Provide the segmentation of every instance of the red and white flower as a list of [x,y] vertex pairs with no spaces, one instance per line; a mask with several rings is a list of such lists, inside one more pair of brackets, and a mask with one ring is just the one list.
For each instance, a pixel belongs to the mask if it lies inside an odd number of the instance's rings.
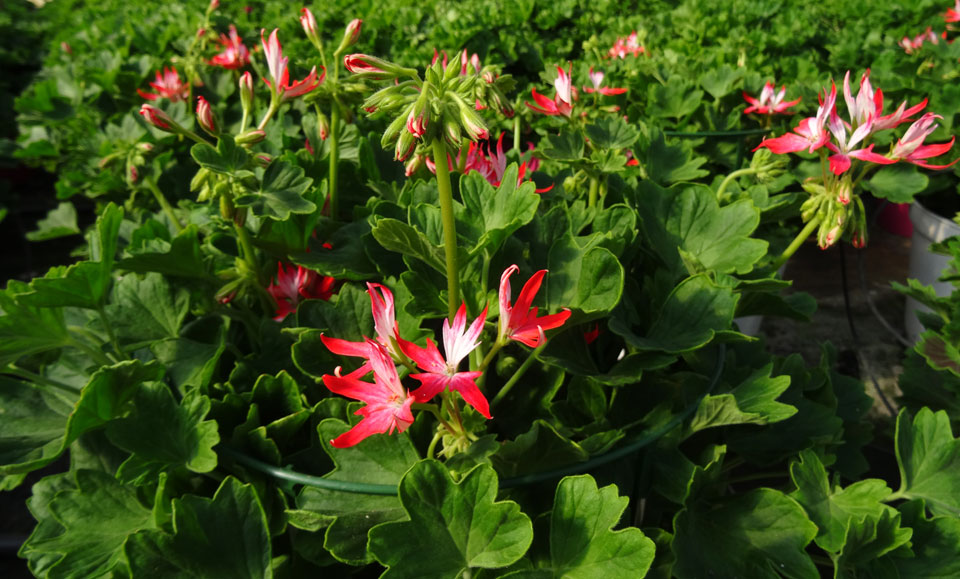
[[617,58],[624,59],[629,53],[636,57],[645,52],[645,48],[639,44],[637,32],[633,30],[628,37],[618,37],[613,45],[609,50],[607,56],[610,58]]
[[802,120],[795,129],[793,133],[787,133],[777,138],[764,139],[755,150],[764,147],[777,154],[796,152],[806,149],[811,152],[825,145],[831,139],[831,134],[826,128],[826,124],[835,107],[836,101],[836,88],[833,84],[830,92],[825,98],[821,98],[821,104],[815,117],[809,117]]
[[[578,97],[577,92],[572,83],[571,73],[557,66],[558,75],[554,82],[556,92],[553,100],[538,93],[534,87],[532,91],[532,96],[536,104],[526,103],[527,108],[546,115],[570,117],[574,106],[574,102]],[[572,64],[568,67],[572,72]]]
[[535,348],[545,339],[544,331],[562,326],[572,313],[567,309],[557,313],[538,317],[538,307],[531,307],[534,298],[548,270],[539,270],[525,283],[515,303],[511,306],[511,289],[509,277],[519,270],[518,266],[512,265],[502,273],[499,292],[499,301],[500,311],[498,323],[498,342],[514,340]]
[[594,71],[593,67],[590,67],[589,72],[589,76],[593,87],[583,87],[583,90],[588,93],[592,93],[596,92],[608,96],[623,94],[627,92],[628,88],[623,88],[601,87],[605,74],[601,71]]
[[787,87],[783,86],[777,92],[774,84],[770,82],[766,82],[760,94],[760,98],[755,98],[745,92],[742,93],[744,100],[750,105],[744,110],[744,114],[754,113],[771,115],[785,113],[787,109],[799,103],[801,99],[799,98],[793,101],[784,102]]
[[278,264],[278,272],[275,280],[271,280],[271,284],[267,288],[267,292],[276,300],[277,308],[274,319],[281,322],[288,314],[295,312],[300,302],[306,299],[314,299],[329,300],[333,294],[336,282],[334,278],[318,274],[301,266]]
[[956,163],[959,159],[945,165],[934,165],[927,163],[926,159],[936,157],[949,151],[955,141],[955,136],[948,142],[937,144],[923,145],[923,141],[938,127],[934,120],[941,117],[933,113],[926,113],[909,127],[902,138],[898,140],[891,153],[894,160],[902,160],[929,169],[945,169]]
[[189,97],[190,87],[188,83],[183,83],[180,78],[177,70],[173,68],[164,67],[162,74],[159,70],[155,74],[155,81],[148,84],[157,92],[152,93],[137,89],[137,93],[142,97],[151,101],[161,98],[166,98],[173,102],[185,100]]
[[220,66],[226,69],[239,69],[249,64],[250,60],[249,51],[242,41],[238,34],[236,27],[232,23],[229,27],[229,35],[220,34],[219,42],[223,50],[209,61],[210,65]]
[[267,40],[263,38],[265,30],[261,30],[261,40],[269,71],[273,83],[264,79],[266,83],[281,101],[287,101],[298,97],[310,92],[318,87],[324,80],[326,71],[321,66],[322,72],[318,78],[317,73],[317,66],[313,67],[308,75],[304,79],[290,83],[288,65],[288,58],[283,56],[282,48],[277,35],[279,30],[275,28]]

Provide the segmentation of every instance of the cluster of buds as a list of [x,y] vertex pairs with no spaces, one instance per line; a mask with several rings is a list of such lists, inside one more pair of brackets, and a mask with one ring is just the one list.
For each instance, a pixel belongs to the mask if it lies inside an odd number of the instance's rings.
[[405,161],[412,158],[413,167],[408,166],[408,173],[416,169],[426,156],[426,150],[434,140],[443,140],[448,147],[460,149],[464,136],[469,140],[474,141],[488,139],[488,127],[478,112],[491,107],[510,117],[513,111],[503,93],[512,87],[512,79],[507,75],[499,76],[492,67],[479,68],[479,58],[467,56],[463,51],[453,62],[435,57],[422,79],[417,71],[369,55],[353,54],[344,57],[345,68],[359,78],[393,83],[368,96],[362,107],[369,113],[381,112],[396,116],[383,134],[382,147],[394,147],[396,160]]
[[636,30],[632,31],[630,35],[626,37],[618,37],[613,45],[609,50],[607,54],[608,58],[614,58],[625,59],[627,55],[632,55],[636,57],[646,52],[645,48],[640,44]]
[[791,101],[784,102],[787,87],[783,86],[777,92],[774,84],[770,82],[766,82],[760,94],[759,98],[755,98],[744,91],[742,96],[749,106],[744,110],[744,114],[756,113],[762,115],[785,114],[789,114],[787,110],[800,102],[801,98]]
[[[924,145],[924,141],[937,127],[938,115],[928,112],[918,119],[911,118],[927,106],[926,100],[909,108],[905,101],[892,113],[883,115],[883,92],[871,86],[868,70],[862,75],[858,95],[852,95],[849,70],[844,78],[843,93],[849,116],[844,120],[837,114],[837,86],[832,85],[829,93],[824,90],[816,116],[802,119],[792,133],[763,141],[756,149],[765,148],[776,154],[819,150],[822,161],[828,162],[820,183],[806,183],[805,188],[814,196],[802,208],[804,220],[818,218],[821,224],[818,238],[822,248],[834,244],[845,231],[849,231],[855,244],[862,246],[865,242],[865,220],[862,216],[862,203],[852,186],[878,165],[889,165],[902,161],[933,170],[945,169],[957,161],[944,165],[931,164],[927,160],[948,153],[954,142],[954,138],[944,143]],[[878,132],[896,127],[907,122],[913,123],[885,155],[874,152],[870,141]],[[860,162],[861,168],[855,179],[851,170],[855,162]]]
[[[321,335],[322,341],[331,352],[343,356],[358,357],[364,360],[358,369],[346,375],[341,375],[341,367],[322,379],[330,391],[367,403],[356,412],[364,418],[350,430],[331,441],[332,446],[340,448],[349,447],[374,434],[402,432],[413,423],[412,403],[426,403],[445,392],[456,393],[481,416],[491,419],[489,402],[476,383],[484,369],[465,371],[459,369],[462,362],[479,345],[487,315],[487,308],[468,325],[466,306],[462,304],[452,319],[445,319],[442,328],[443,355],[439,350],[436,343],[428,338],[424,348],[402,338],[395,317],[393,293],[380,284],[367,283],[374,323],[375,339],[365,338],[363,342],[353,342]],[[563,325],[570,315],[569,309],[540,317],[532,302],[547,272],[541,269],[527,281],[515,303],[511,304],[510,276],[519,269],[513,264],[502,273],[500,286],[498,330],[494,347],[501,347],[514,340],[536,349],[545,339],[544,332]],[[402,385],[396,364],[418,368],[420,372],[409,375],[421,385],[411,392]],[[453,450],[458,442],[469,444],[467,431],[448,432],[455,440]],[[361,379],[373,373],[373,384]],[[461,423],[453,427],[465,428]]]

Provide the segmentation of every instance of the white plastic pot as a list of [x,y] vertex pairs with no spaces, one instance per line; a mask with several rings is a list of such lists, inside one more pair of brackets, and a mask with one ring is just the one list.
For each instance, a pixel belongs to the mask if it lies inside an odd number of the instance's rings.
[[[910,217],[913,224],[913,230],[908,278],[916,279],[925,285],[933,286],[938,296],[949,296],[953,289],[952,283],[937,281],[950,261],[948,256],[932,253],[929,247],[934,243],[941,242],[952,236],[960,235],[960,225],[925,208],[915,200],[910,207]],[[924,329],[917,316],[916,311],[931,311],[927,307],[908,297],[906,302],[905,325],[907,336],[912,342],[916,342]]]

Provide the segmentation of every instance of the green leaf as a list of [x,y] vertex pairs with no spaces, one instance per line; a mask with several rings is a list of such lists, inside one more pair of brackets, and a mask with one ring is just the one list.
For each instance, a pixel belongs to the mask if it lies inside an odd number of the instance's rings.
[[546,292],[546,310],[555,311],[566,307],[587,314],[600,314],[612,310],[620,300],[623,291],[624,277],[624,268],[617,259],[608,249],[601,247],[581,247],[573,236],[568,233],[556,241],[550,249],[548,264],[549,273],[545,278]]
[[150,345],[150,350],[165,367],[171,379],[181,392],[193,389],[203,389],[210,383],[217,368],[220,358],[226,347],[226,331],[222,326],[218,331],[213,343],[205,343],[186,338],[170,338],[158,341]]
[[918,500],[907,502],[900,506],[903,525],[913,530],[911,541],[912,557],[889,557],[904,578],[911,577],[949,578],[960,576],[960,519],[952,516],[936,516],[928,519],[923,501]]
[[112,323],[115,334],[122,344],[134,344],[147,343],[166,338],[177,337],[190,305],[189,292],[181,287],[174,291],[164,277],[157,273],[150,273],[142,278],[134,274],[128,274],[119,279],[114,288],[112,303],[107,308],[108,317]]
[[378,221],[372,230],[373,236],[385,249],[399,253],[419,259],[436,270],[442,273],[446,272],[444,253],[443,248],[434,244],[422,233],[411,226],[396,219],[385,218]]
[[960,350],[945,340],[943,336],[931,330],[929,330],[921,334],[921,341],[915,348],[918,353],[923,356],[931,367],[938,370],[945,370],[950,372],[954,375],[960,377]]
[[650,84],[648,90],[648,114],[655,118],[665,118],[682,119],[693,113],[700,105],[703,100],[703,91],[694,89],[691,82],[679,74],[669,77],[667,84]]
[[683,181],[688,181],[706,176],[709,172],[699,168],[708,160],[704,157],[695,156],[691,150],[683,144],[669,145],[665,142],[663,134],[658,131],[652,131],[648,143],[636,150],[637,157],[650,180],[657,184],[664,186],[668,184]]
[[933,513],[960,517],[960,441],[953,437],[949,417],[945,411],[934,412],[928,408],[922,408],[911,422],[905,409],[898,416],[896,426],[896,452],[901,478],[901,487],[897,494],[909,498],[923,498]]
[[401,480],[398,494],[410,521],[384,523],[371,529],[369,535],[369,549],[377,561],[389,568],[381,577],[385,579],[410,578],[423,579],[457,577],[469,569],[506,567],[519,560],[531,545],[533,532],[531,522],[514,501],[495,502],[497,491],[497,478],[494,470],[485,464],[477,467],[456,484],[442,463],[432,460],[425,460],[416,464]]
[[817,545],[826,551],[836,554],[844,549],[848,528],[863,523],[865,519],[871,518],[875,521],[886,511],[894,510],[882,503],[891,493],[885,482],[878,479],[861,480],[843,489],[830,485],[827,471],[813,450],[804,450],[800,455],[800,459],[790,464],[790,475],[797,489],[789,495],[803,506],[812,522],[818,526]]
[[674,572],[678,578],[697,577],[802,578],[816,578],[820,575],[805,549],[817,532],[817,528],[806,516],[800,505],[785,495],[772,489],[761,488],[733,496],[717,504],[700,503],[679,512],[674,519],[675,534],[672,547],[676,560]]
[[199,473],[209,472],[217,466],[217,455],[212,449],[220,441],[215,420],[204,420],[210,408],[210,399],[201,395],[189,395],[178,405],[168,387],[163,383],[152,382],[141,385],[133,399],[134,411],[126,417],[108,424],[107,434],[112,443],[133,454],[120,467],[116,475],[119,480],[137,484],[156,479],[160,472],[180,467]]
[[131,271],[140,273],[155,272],[166,275],[191,278],[203,278],[208,276],[201,253],[197,226],[190,224],[170,242],[159,239],[153,239],[146,242],[141,247],[127,247],[131,255],[118,263],[119,267]]
[[235,202],[238,207],[249,207],[254,215],[278,221],[287,220],[291,214],[309,214],[317,210],[316,205],[302,196],[312,184],[312,179],[305,176],[302,168],[278,159],[272,162],[264,172],[259,190],[252,193],[237,196]]
[[365,243],[372,243],[369,224],[363,220],[353,222],[337,230],[329,240],[331,248],[313,246],[310,252],[296,254],[291,256],[293,263],[306,267],[321,274],[339,279],[345,279],[357,281],[377,277],[377,269],[366,253]]
[[636,527],[613,531],[629,502],[628,498],[619,496],[616,486],[610,485],[599,489],[590,474],[563,478],[558,485],[550,521],[550,566],[531,573],[522,571],[506,576],[511,578],[540,577],[575,579],[604,578],[609,579],[629,579],[645,576],[654,558],[655,544]]
[[556,135],[549,134],[543,137],[538,147],[538,153],[545,158],[560,161],[577,161],[582,159],[584,154],[585,144],[584,137],[576,131],[565,130]]
[[38,221],[35,230],[26,233],[25,237],[31,241],[44,241],[81,233],[77,223],[77,214],[74,205],[69,202],[61,202],[57,207],[49,212],[46,217]]
[[0,368],[24,356],[70,345],[72,339],[66,328],[61,308],[30,307],[20,299],[19,295],[29,291],[27,284],[11,279],[4,291],[0,292]]
[[[398,497],[334,491],[313,487],[304,487],[297,499],[298,509],[321,516],[325,528],[324,547],[340,561],[356,565],[370,563],[373,559],[367,548],[367,534],[370,529],[381,523],[402,520],[406,516]],[[336,465],[335,469],[323,477],[333,481],[362,482],[370,484],[397,485],[405,474],[420,458],[409,437],[404,435],[369,437],[350,449],[338,449],[330,446],[327,442],[347,431],[351,426],[338,419],[327,419],[320,423],[318,430],[321,440],[325,441],[324,448]]]
[[145,531],[131,537],[125,549],[132,575],[156,578],[192,578],[229,577],[233,579],[268,579],[273,576],[271,542],[263,507],[252,485],[243,485],[233,477],[227,477],[212,499],[189,495],[173,501],[173,535],[160,531]]
[[703,185],[680,185],[667,189],[651,185],[642,185],[638,193],[637,208],[643,221],[643,228],[654,250],[669,268],[677,275],[701,273],[690,270],[689,257],[705,271],[745,274],[752,270],[756,262],[767,254],[768,242],[750,237],[759,224],[760,214],[749,200],[742,200],[720,208],[713,191]]
[[592,124],[586,126],[586,132],[593,146],[603,149],[622,149],[631,147],[639,137],[639,132],[631,125],[621,117],[616,115],[607,115],[598,119]]
[[775,401],[790,385],[790,376],[778,376],[774,378],[770,376],[773,368],[772,363],[756,370],[728,393],[704,396],[688,428],[691,433],[708,428],[736,424],[754,424],[763,425],[782,421],[797,413],[795,407]]
[[18,297],[24,304],[41,307],[74,307],[96,309],[104,300],[111,281],[109,273],[105,274],[99,263],[88,261],[82,261],[69,266],[54,266],[41,278],[36,278],[29,283],[31,291]]
[[541,197],[535,193],[535,185],[529,181],[517,186],[517,167],[512,163],[506,170],[499,187],[495,188],[491,185],[477,172],[471,172],[461,177],[460,190],[466,214],[476,221],[478,229],[483,232],[475,246],[470,251],[472,255],[485,250],[492,254],[499,250],[504,241],[518,229],[531,221],[536,212]]
[[720,99],[733,91],[733,87],[743,76],[743,69],[736,69],[726,64],[710,70],[701,76],[700,81],[700,85],[715,99]]
[[900,527],[901,514],[893,508],[884,509],[879,515],[871,515],[861,520],[849,520],[847,526],[841,553],[834,558],[836,572],[834,576],[855,578],[859,576],[858,569],[872,563],[885,554],[909,543],[913,530]]
[[514,440],[504,442],[491,458],[494,465],[502,477],[513,477],[530,473],[538,473],[557,467],[585,461],[590,457],[578,444],[559,434],[555,428],[545,421],[539,419],[534,422],[529,431],[519,436]]
[[915,166],[907,164],[897,164],[884,167],[877,171],[871,178],[864,182],[863,186],[877,197],[885,199],[893,203],[908,203],[913,202],[915,194],[919,193],[926,189],[929,183],[927,175],[919,171]]
[[679,353],[697,349],[710,342],[717,331],[728,329],[732,323],[733,315],[739,296],[728,288],[718,287],[703,274],[686,279],[672,290],[646,336],[640,337],[627,327],[625,321],[619,318],[611,318],[610,329],[624,337],[632,346],[643,350],[658,350],[670,353]]
[[195,144],[191,149],[191,155],[200,166],[216,173],[240,177],[253,174],[245,169],[249,159],[249,154],[244,148],[236,146],[232,137],[228,135],[222,135],[219,139],[216,148],[208,144]]
[[60,453],[69,407],[63,402],[43,393],[33,385],[5,377],[0,377],[0,447],[0,476],[16,473],[29,472],[31,463],[45,465]]
[[90,577],[110,575],[113,570],[122,575],[124,558],[123,548],[132,534],[142,530],[155,528],[152,513],[139,502],[135,488],[122,484],[108,474],[86,470],[79,470],[75,473],[77,489],[59,492],[49,504],[49,515],[62,526],[63,532],[55,536],[38,536],[36,532],[23,546],[21,554],[32,559],[44,555],[58,558],[57,562],[48,561],[49,567],[44,576],[49,578],[70,577]]

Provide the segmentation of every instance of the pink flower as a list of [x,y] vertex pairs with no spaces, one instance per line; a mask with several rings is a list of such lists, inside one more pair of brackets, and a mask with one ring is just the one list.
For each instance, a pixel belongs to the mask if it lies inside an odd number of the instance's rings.
[[338,367],[334,375],[323,375],[324,384],[334,393],[367,403],[355,413],[363,417],[360,422],[348,431],[330,442],[335,448],[345,448],[355,445],[371,435],[383,433],[403,432],[415,421],[410,407],[416,398],[402,387],[396,368],[389,355],[377,342],[367,339],[365,343],[369,354],[369,366],[373,370],[374,384],[358,379],[368,372],[359,370],[346,376],[340,376]]
[[282,47],[277,36],[278,28],[274,30],[266,41],[263,36],[265,30],[261,30],[261,39],[271,78],[273,79],[273,84],[264,79],[266,83],[283,102],[296,98],[312,91],[322,83],[325,77],[325,68],[318,79],[316,66],[314,66],[308,75],[304,79],[290,83],[289,79],[288,58],[283,56]]
[[548,270],[539,270],[525,283],[515,304],[510,305],[511,289],[509,277],[519,270],[518,266],[512,265],[502,273],[499,294],[500,312],[498,326],[498,342],[513,339],[531,347],[537,347],[544,339],[544,331],[559,327],[572,315],[568,309],[537,318],[538,308],[530,306]]
[[[536,88],[532,89],[532,96],[536,104],[525,103],[528,108],[540,113],[552,116],[560,115],[569,118],[573,109],[573,104],[577,97],[576,89],[573,87],[570,73],[557,66],[558,75],[554,82],[554,86],[556,90],[554,99],[552,100],[536,92]],[[572,65],[568,68],[572,71]]]
[[242,41],[238,34],[235,26],[232,23],[229,27],[229,36],[220,33],[219,42],[223,48],[221,52],[210,59],[209,64],[222,67],[226,69],[238,69],[248,64],[250,61],[249,51]]
[[939,156],[949,151],[955,140],[955,136],[948,142],[937,144],[923,145],[923,140],[939,127],[934,120],[941,117],[933,113],[927,113],[911,125],[901,139],[898,140],[892,151],[891,156],[896,160],[902,160],[929,169],[945,169],[955,164],[957,160],[945,165],[933,165],[926,163],[926,159]]
[[148,84],[158,92],[152,93],[137,89],[137,93],[142,97],[151,101],[161,98],[167,98],[172,102],[177,102],[188,98],[190,90],[189,84],[181,82],[177,69],[164,67],[163,72],[157,71],[155,74],[155,81]]
[[[927,27],[925,31],[919,35],[913,38],[905,37],[900,41],[899,45],[902,46],[907,54],[911,54],[921,47],[926,40],[935,45],[939,43],[939,39],[935,33],[933,32],[931,27]],[[957,20],[946,20],[948,22],[959,21]],[[948,14],[952,11],[948,10]],[[958,14],[958,18],[960,18],[960,14]]]
[[743,92],[743,97],[750,105],[744,110],[744,114],[756,113],[770,115],[783,113],[789,108],[799,103],[801,99],[799,98],[793,101],[783,102],[786,92],[786,87],[783,85],[779,91],[775,91],[775,85],[770,82],[766,82],[762,90],[759,99],[757,99]]
[[[854,147],[868,137],[874,130],[872,117],[868,117],[866,122],[858,126],[848,138],[846,132],[846,123],[840,119],[834,109],[831,114],[829,122],[829,129],[836,142],[827,142],[825,146],[835,154],[829,157],[830,171],[839,176],[850,168],[854,159],[881,164],[890,164],[895,163],[896,159],[890,159],[882,155],[872,152],[873,145],[859,149],[854,149]],[[847,203],[850,197],[846,197]]]
[[444,320],[442,329],[445,358],[440,354],[435,343],[428,338],[426,348],[422,348],[411,342],[401,341],[401,347],[406,355],[418,365],[424,372],[410,376],[422,383],[421,387],[412,392],[418,402],[426,402],[445,389],[452,392],[459,392],[466,402],[476,409],[483,417],[491,418],[488,401],[480,391],[475,381],[483,373],[478,371],[459,372],[458,367],[461,361],[479,345],[478,339],[482,331],[487,312],[486,308],[467,329],[466,325],[466,305],[462,304],[455,316],[451,326],[449,319]]
[[467,74],[468,64],[472,66],[474,74],[478,74],[481,69],[479,57],[476,53],[472,54],[468,59],[467,51],[463,50],[461,53],[461,69],[460,73],[463,77]]
[[622,94],[626,93],[629,90],[625,88],[619,88],[601,87],[605,74],[601,71],[594,71],[592,67],[589,68],[589,75],[593,88],[586,87],[582,88],[585,92],[590,93],[598,92],[603,95],[610,96]]
[[882,115],[883,105],[883,94],[881,90],[874,90],[869,80],[869,69],[861,76],[860,89],[855,99],[852,95],[849,82],[850,75],[849,71],[845,74],[844,85],[844,96],[850,117],[850,121],[858,125],[865,123],[872,118],[873,122],[873,131],[878,131],[893,128],[905,122],[914,121],[910,116],[925,108],[927,103],[926,99],[917,105],[907,108],[906,101],[902,102],[895,112],[885,116]]
[[821,99],[821,104],[815,117],[809,117],[802,120],[794,130],[794,133],[788,133],[776,138],[764,139],[754,151],[764,146],[776,154],[780,154],[800,151],[806,149],[811,153],[823,146],[829,141],[831,134],[825,127],[827,121],[835,108],[836,98],[836,88],[834,84],[825,99]]
[[639,44],[636,30],[631,32],[627,38],[618,37],[613,45],[608,52],[608,57],[624,59],[629,53],[636,57],[645,52],[645,48]]
[[960,0],[955,0],[955,4],[954,8],[947,10],[944,16],[944,22],[949,23],[960,22]]
[[[489,144],[485,142],[481,143],[471,142],[468,147],[464,169],[464,174],[474,171],[480,173],[492,186],[499,187],[502,181],[506,168],[507,159],[503,149],[504,132],[500,134],[495,151],[489,149]],[[521,184],[528,169],[533,173],[539,165],[539,160],[531,156],[531,160],[522,162],[519,168],[517,184]],[[552,189],[553,185],[548,187],[534,190],[538,193],[546,192]],[[428,167],[434,172],[433,162],[427,159]]]
[[274,319],[281,322],[288,314],[295,312],[299,303],[305,299],[314,299],[329,300],[334,293],[335,279],[327,276],[322,276],[301,266],[287,265],[278,262],[278,273],[275,281],[272,280],[266,291],[276,300],[277,308]]

